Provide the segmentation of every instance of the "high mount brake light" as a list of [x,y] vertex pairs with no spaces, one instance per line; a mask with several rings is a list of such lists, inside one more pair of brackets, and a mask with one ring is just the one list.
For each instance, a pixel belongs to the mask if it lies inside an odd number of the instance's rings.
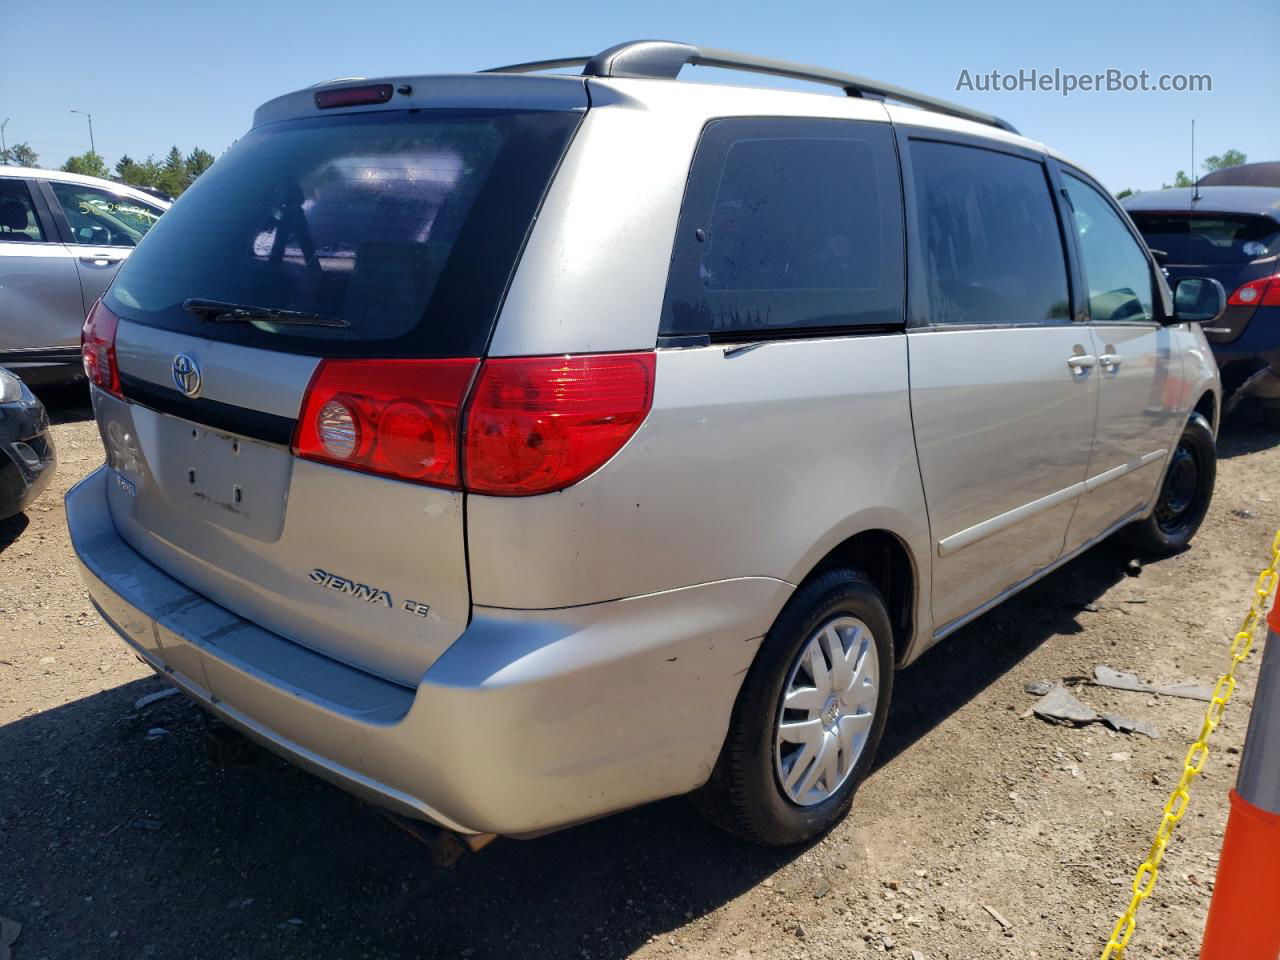
[[115,344],[119,318],[98,300],[90,311],[82,327],[81,340],[81,354],[83,370],[90,382],[118,397],[122,396]]
[[457,359],[321,360],[303,403],[292,449],[299,457],[414,482],[457,489],[460,485],[458,462],[460,409],[479,360],[471,358]]
[[1272,276],[1262,277],[1243,284],[1232,293],[1228,300],[1228,305],[1243,306],[1280,306],[1280,274]]
[[468,402],[465,444],[465,478],[467,491],[504,496],[534,495],[558,490],[582,480],[614,456],[638,429],[652,407],[656,354],[648,352],[531,358],[498,358],[485,360]]
[[370,84],[366,85],[346,87],[317,91],[314,96],[316,107],[320,109],[386,103],[391,99],[394,87],[390,84]]
[[[323,360],[317,369],[305,398],[292,448],[298,457],[419,483],[500,496],[528,496],[560,490],[587,477],[617,453],[644,421],[652,405],[656,354],[642,353],[523,358],[406,360]],[[457,463],[460,449],[466,453],[464,465]]]

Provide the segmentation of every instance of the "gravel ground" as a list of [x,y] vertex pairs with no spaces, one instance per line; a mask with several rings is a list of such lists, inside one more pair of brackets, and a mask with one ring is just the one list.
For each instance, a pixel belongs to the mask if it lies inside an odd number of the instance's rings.
[[[533,841],[500,841],[448,871],[431,868],[421,847],[345,794],[267,755],[246,766],[216,770],[203,757],[204,714],[178,696],[136,710],[137,698],[164,688],[98,620],[79,581],[68,543],[60,495],[102,459],[82,392],[49,397],[61,461],[55,487],[23,516],[0,524],[0,915],[22,923],[13,958],[188,958],[632,957],[827,958],[886,953],[906,958],[1093,957],[1105,941],[1204,711],[1203,703],[1085,687],[1077,693],[1090,704],[1156,723],[1162,739],[1052,726],[1027,715],[1026,682],[1089,674],[1099,662],[1165,682],[1215,679],[1280,513],[1280,438],[1246,419],[1224,430],[1217,499],[1192,550],[1126,577],[1124,549],[1105,543],[940,645],[899,678],[880,765],[859,794],[852,816],[817,843],[783,852],[750,848],[706,826],[685,800],[667,801]],[[1141,914],[1131,956],[1195,959],[1258,664],[1254,657],[1214,742],[1214,755],[1165,860],[1158,889]]]

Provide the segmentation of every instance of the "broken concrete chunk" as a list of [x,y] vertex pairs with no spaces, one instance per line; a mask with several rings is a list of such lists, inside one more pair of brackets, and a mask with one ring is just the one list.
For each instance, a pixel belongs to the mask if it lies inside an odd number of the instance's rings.
[[1024,692],[1036,696],[1043,696],[1049,692],[1053,686],[1049,681],[1043,680],[1031,682],[1024,685]]
[[1055,686],[1031,707],[1032,713],[1051,722],[1081,726],[1097,722],[1103,722],[1112,729],[1124,733],[1140,733],[1156,740],[1161,735],[1155,726],[1145,721],[1135,721],[1119,715],[1109,714],[1101,715],[1081,701],[1060,684]]
[[1105,665],[1097,665],[1094,669],[1094,683],[1111,688],[1136,692],[1151,692],[1155,689],[1149,684],[1143,681],[1135,674],[1115,670]]
[[1152,693],[1169,696],[1200,700],[1206,702],[1212,700],[1213,688],[1206,684],[1187,683],[1163,686],[1157,686],[1143,680],[1136,674],[1115,670],[1105,665],[1096,665],[1094,671],[1093,684],[1100,686],[1134,692]]
[[1032,711],[1043,719],[1061,723],[1087,724],[1098,721],[1098,714],[1069,692],[1066,688],[1059,684],[1054,686],[1038,701],[1032,707]]
[[1199,700],[1205,702],[1210,702],[1213,697],[1213,686],[1206,684],[1188,683],[1156,687],[1156,693],[1168,696]]
[[1134,721],[1120,715],[1104,714],[1099,716],[1099,720],[1118,732],[1125,733],[1139,733],[1156,740],[1161,736],[1157,728],[1151,723],[1144,721]]

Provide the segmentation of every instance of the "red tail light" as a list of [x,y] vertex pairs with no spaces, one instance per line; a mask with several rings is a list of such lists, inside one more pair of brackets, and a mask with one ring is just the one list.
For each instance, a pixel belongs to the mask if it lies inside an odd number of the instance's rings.
[[[298,457],[415,482],[493,495],[522,496],[558,491],[588,476],[618,452],[645,419],[652,404],[656,356],[650,353],[524,358],[413,360],[322,360],[306,393],[292,448]],[[465,450],[465,465],[459,469],[459,450]],[[465,403],[465,437],[460,433]]]
[[1280,306],[1280,275],[1264,277],[1245,283],[1232,293],[1228,300],[1228,305],[1245,306]]
[[430,485],[458,488],[459,414],[478,359],[440,359],[436,360],[323,360],[312,378],[296,430],[293,450],[300,457]]
[[652,404],[656,358],[653,352],[534,358],[501,358],[485,360],[468,404],[465,445],[465,481],[468,491],[505,496],[533,495],[562,489],[586,477],[616,454],[644,421]]
[[82,327],[81,348],[83,369],[89,381],[116,396],[122,396],[116,356],[115,342],[119,318],[104,306],[100,299],[93,306]]

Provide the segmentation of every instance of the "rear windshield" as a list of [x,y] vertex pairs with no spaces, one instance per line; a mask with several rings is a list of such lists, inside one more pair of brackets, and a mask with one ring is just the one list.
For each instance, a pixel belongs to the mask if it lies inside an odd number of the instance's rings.
[[[252,130],[211,167],[158,222],[121,269],[105,300],[119,316],[150,326],[254,347],[322,356],[474,356],[483,353],[505,288],[541,199],[581,114],[556,111],[418,110],[315,117],[269,124]],[[324,325],[252,318],[280,310],[323,319]],[[244,308],[236,322],[218,321],[208,302]],[[183,306],[189,300],[207,302],[194,312]]]
[[1266,216],[1205,213],[1156,213],[1132,212],[1131,216],[1150,248],[1167,253],[1170,264],[1201,265],[1242,263],[1280,253],[1280,223]]

